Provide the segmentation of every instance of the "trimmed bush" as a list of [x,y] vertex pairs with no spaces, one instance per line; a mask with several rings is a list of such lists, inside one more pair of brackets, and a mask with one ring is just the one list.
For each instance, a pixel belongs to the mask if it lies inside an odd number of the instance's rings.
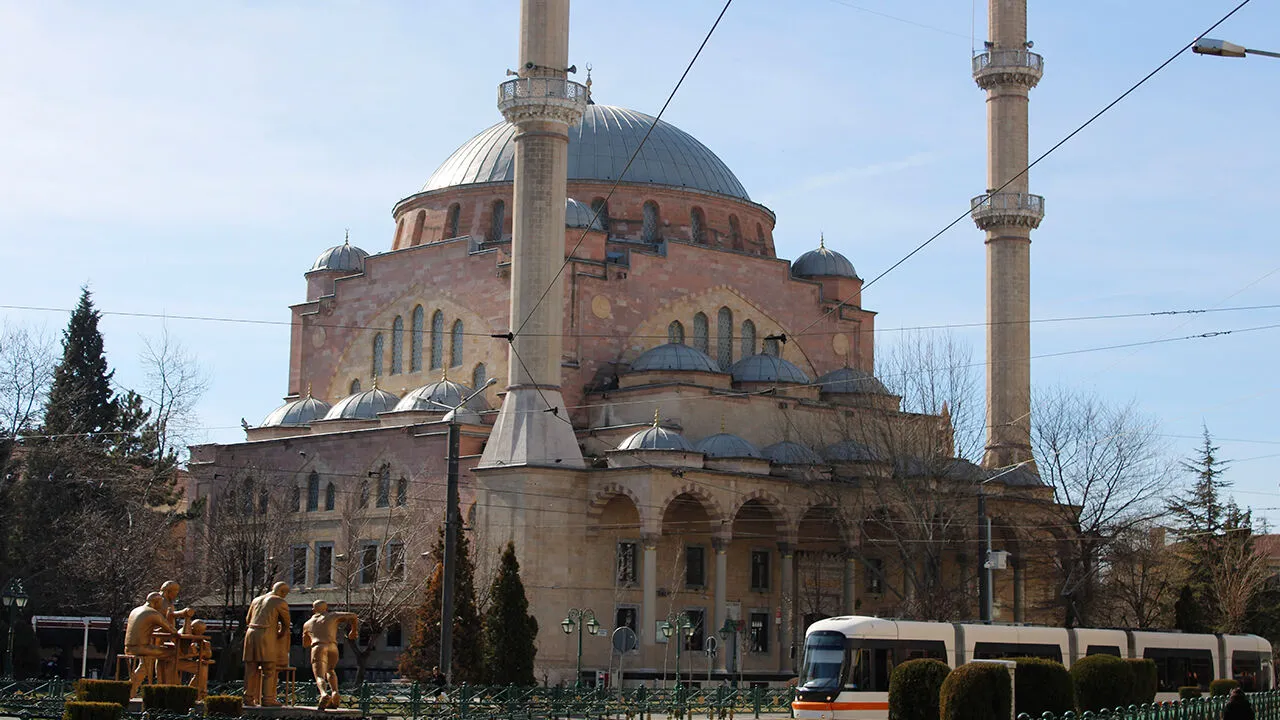
[[940,711],[940,694],[942,685],[951,671],[947,663],[934,659],[918,659],[905,662],[895,667],[891,674],[889,684],[889,720],[938,720]]
[[119,720],[123,711],[123,706],[114,702],[80,701],[68,701],[64,707],[63,720]]
[[1209,693],[1210,697],[1229,696],[1231,691],[1239,687],[1238,681],[1231,679],[1217,679],[1210,682],[1209,689]]
[[1074,682],[1076,698],[1080,711],[1097,711],[1105,709],[1112,709],[1130,704],[1134,686],[1134,676],[1129,664],[1119,657],[1108,655],[1093,655],[1081,659],[1073,664],[1070,673]]
[[1200,686],[1180,686],[1178,689],[1178,695],[1180,700],[1199,699],[1202,697],[1202,692]]
[[211,695],[206,697],[205,702],[206,714],[233,717],[241,717],[243,709],[243,701],[241,697],[229,695]]
[[131,684],[127,681],[81,679],[76,684],[76,700],[84,702],[109,702],[118,704],[123,708],[129,704],[131,693]]
[[1011,715],[1012,691],[1008,670],[1001,664],[976,662],[964,664],[950,672],[942,684],[940,692],[940,720],[1007,720]]
[[1066,712],[1075,710],[1075,690],[1071,675],[1062,663],[1043,658],[1013,658],[1017,665],[1015,677],[1015,714],[1025,713],[1037,719],[1046,711],[1058,717]]
[[1135,705],[1144,705],[1153,703],[1158,689],[1158,670],[1154,660],[1138,658],[1129,658],[1124,661],[1129,665],[1134,677],[1133,690],[1129,703]]
[[198,692],[196,688],[182,685],[169,685],[158,684],[141,686],[141,693],[144,709],[166,711],[178,713],[187,713],[196,703]]

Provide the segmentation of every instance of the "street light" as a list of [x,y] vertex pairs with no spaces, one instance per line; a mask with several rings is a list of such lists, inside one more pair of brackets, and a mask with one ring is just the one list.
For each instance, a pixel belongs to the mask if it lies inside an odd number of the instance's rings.
[[725,643],[728,650],[726,656],[726,670],[731,673],[737,671],[741,676],[741,670],[739,656],[739,634],[744,628],[743,621],[727,617],[723,625],[717,632]]
[[14,577],[8,584],[0,596],[0,600],[8,610],[8,628],[7,651],[8,663],[5,677],[11,680],[14,676],[14,637],[16,633],[16,618],[18,614],[27,604],[29,597],[25,590],[21,579]]
[[686,615],[682,613],[672,613],[659,627],[664,637],[670,639],[674,634],[676,638],[676,685],[678,689],[681,683],[680,668],[680,659],[682,647],[685,639],[692,637],[695,627]]
[[600,627],[592,609],[587,608],[581,609],[571,608],[561,624],[562,630],[568,636],[576,629],[578,633],[577,650],[577,674],[574,688],[579,688],[581,684],[582,670],[582,654],[583,650],[582,639],[584,625],[588,634],[595,635]]
[[1248,55],[1260,55],[1272,57],[1280,57],[1280,53],[1246,48],[1242,46],[1216,39],[1206,38],[1199,38],[1193,46],[1192,51],[1198,54],[1225,57],[1244,57]]
[[984,486],[988,483],[1034,462],[1034,460],[1025,460],[1006,468],[982,481],[977,484],[979,524],[978,530],[979,542],[979,577],[979,605],[980,621],[989,624],[993,619],[993,591],[991,522],[986,509],[986,496]]

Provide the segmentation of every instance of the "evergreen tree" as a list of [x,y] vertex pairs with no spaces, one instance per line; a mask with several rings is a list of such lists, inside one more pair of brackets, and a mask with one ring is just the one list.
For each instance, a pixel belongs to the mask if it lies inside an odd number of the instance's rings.
[[[74,450],[105,452],[116,424],[118,409],[111,386],[114,372],[109,370],[104,350],[104,342],[98,326],[101,315],[93,306],[91,294],[86,286],[63,334],[62,358],[56,367],[46,403],[42,433],[52,446],[75,446]],[[71,477],[69,473],[78,469],[75,461],[88,458],[56,458],[46,469],[53,472],[35,473],[39,477]]]
[[[457,539],[457,557],[454,580],[454,610],[452,648],[452,682],[476,684],[483,680],[482,627],[477,608],[474,577],[474,567],[470,554],[470,544],[465,532],[459,531]],[[438,665],[440,645],[442,566],[437,567],[426,583],[425,596],[417,612],[410,644],[400,658],[399,668],[402,676],[421,681],[430,680],[432,668]],[[443,529],[440,529],[432,555],[443,559]]]
[[1240,509],[1233,501],[1224,500],[1224,491],[1232,485],[1222,477],[1229,464],[1220,458],[1208,430],[1204,427],[1202,444],[1193,458],[1182,463],[1182,468],[1196,477],[1190,489],[1170,502],[1168,508],[1174,520],[1182,557],[1187,571],[1187,584],[1174,608],[1178,628],[1190,632],[1208,632],[1218,624],[1219,611],[1213,598],[1213,571],[1222,561],[1224,543],[1238,541],[1243,534],[1240,529],[1251,525],[1251,513]]
[[489,590],[489,607],[484,623],[486,683],[497,685],[511,684],[527,686],[536,684],[534,669],[538,623],[528,612],[528,604],[513,543],[509,542],[501,554],[500,568]]
[[1179,596],[1174,605],[1174,628],[1186,633],[1206,633],[1210,630],[1203,616],[1203,609],[1199,600],[1196,596],[1190,585],[1184,585],[1181,590]]

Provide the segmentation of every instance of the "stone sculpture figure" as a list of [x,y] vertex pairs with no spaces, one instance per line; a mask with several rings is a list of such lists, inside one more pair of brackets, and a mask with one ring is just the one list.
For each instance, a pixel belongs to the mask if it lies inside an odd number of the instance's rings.
[[245,683],[244,704],[250,706],[280,706],[276,699],[278,678],[281,658],[287,658],[291,625],[286,597],[290,591],[290,586],[283,582],[276,582],[269,593],[255,598],[250,604],[246,619],[247,628],[244,641],[243,656],[245,668]]
[[302,641],[304,647],[310,647],[312,668],[319,694],[318,710],[338,708],[341,698],[338,692],[338,681],[335,668],[339,658],[338,645],[338,634],[343,623],[350,623],[347,638],[354,640],[358,638],[358,615],[348,612],[329,612],[328,604],[320,599],[313,603],[314,614],[303,626]]
[[188,620],[178,638],[180,650],[176,667],[177,673],[186,673],[192,676],[189,685],[197,689],[199,701],[207,697],[208,666],[212,664],[213,653],[211,644],[206,634],[206,625],[204,620]]
[[[194,616],[195,612],[192,608],[176,609],[175,602],[181,587],[178,582],[170,580],[165,582],[161,585],[160,592],[162,596],[162,604],[161,609],[170,625],[176,628],[180,620],[190,621]],[[176,671],[173,663],[161,662],[158,669],[161,673],[160,681],[167,684],[177,683]]]
[[[155,643],[157,632],[176,635],[177,631],[163,613],[163,596],[158,592],[152,592],[147,596],[146,603],[133,609],[127,618],[124,645],[126,654],[136,658],[136,663],[130,666],[131,697],[136,695],[143,680],[155,673],[163,680],[171,670],[169,660],[175,656],[174,646]],[[157,668],[158,661],[161,667]]]

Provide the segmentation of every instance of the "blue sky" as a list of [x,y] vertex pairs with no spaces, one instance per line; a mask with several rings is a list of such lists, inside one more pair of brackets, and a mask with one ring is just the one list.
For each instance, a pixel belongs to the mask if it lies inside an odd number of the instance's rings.
[[[102,310],[288,321],[287,306],[304,298],[303,271],[349,227],[353,242],[375,253],[391,246],[391,205],[417,190],[454,148],[499,119],[494,90],[516,59],[517,2],[358,2],[81,3],[0,1],[0,246],[8,263],[0,304],[69,308],[86,282]],[[754,198],[776,211],[778,254],[792,258],[815,246],[820,232],[870,279],[958,215],[985,186],[985,107],[969,73],[975,18],[979,48],[985,34],[985,3],[877,0],[736,1],[664,117],[709,145],[735,172]],[[1206,58],[1187,53],[1031,172],[1031,188],[1048,199],[1046,220],[1034,236],[1032,314],[1035,318],[1270,304],[1280,296],[1280,257],[1274,241],[1280,60]],[[1203,422],[1221,441],[1239,501],[1261,508],[1280,507],[1273,469],[1280,456],[1275,414],[1280,329],[1035,360],[1033,382],[1096,392],[1111,402],[1133,402],[1159,419],[1173,454],[1190,455]],[[1033,2],[1029,36],[1046,59],[1046,77],[1032,93],[1032,156],[1048,148],[1238,3],[1219,0]],[[595,100],[655,114],[718,11],[720,2],[580,0],[572,5],[571,62],[593,66]],[[207,441],[234,441],[241,416],[255,423],[280,402],[287,380],[287,326],[170,320],[167,329],[202,360],[213,382],[199,410]],[[983,236],[966,220],[868,290],[863,299],[883,328],[983,321]],[[1035,325],[1033,355],[1280,323],[1280,310]],[[141,384],[140,344],[161,332],[161,321],[108,315],[101,325],[121,384]],[[1212,35],[1247,46],[1280,51],[1280,8],[1254,0]],[[0,309],[4,322],[61,329],[63,314]],[[982,330],[956,331],[982,357]]]

